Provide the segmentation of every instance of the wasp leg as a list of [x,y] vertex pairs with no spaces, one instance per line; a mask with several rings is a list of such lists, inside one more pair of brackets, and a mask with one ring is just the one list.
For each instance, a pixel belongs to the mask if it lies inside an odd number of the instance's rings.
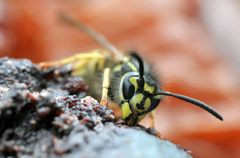
[[150,113],[149,117],[150,115],[150,127],[153,128],[155,127],[155,117],[154,119],[155,114],[155,110],[154,110],[151,112]]
[[105,53],[106,54],[104,51],[100,50],[95,50],[90,53],[86,52],[87,53],[81,53],[65,58],[61,60],[56,61],[44,62],[39,63],[40,67],[46,68],[54,66],[60,66],[68,64],[72,64],[79,61],[84,61],[88,60],[87,61],[91,59],[102,59],[105,57],[101,54]]
[[107,106],[108,106],[108,91],[110,83],[110,68],[105,68],[104,71],[103,79],[102,90],[102,97],[100,103],[100,105]]

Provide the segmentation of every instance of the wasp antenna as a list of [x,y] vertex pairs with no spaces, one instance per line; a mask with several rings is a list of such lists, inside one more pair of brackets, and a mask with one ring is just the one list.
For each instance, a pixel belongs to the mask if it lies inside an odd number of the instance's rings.
[[215,111],[217,110],[215,110],[205,103],[193,98],[186,96],[178,94],[165,91],[161,91],[159,92],[155,95],[160,95],[171,96],[177,98],[181,100],[183,100],[190,103],[202,108],[203,109],[207,111],[217,118],[222,121],[223,119],[223,118],[220,114]]
[[131,50],[130,55],[136,59],[138,61],[139,65],[139,73],[141,78],[143,79],[144,73],[144,65],[143,61],[139,55],[134,51],[132,51]]
[[81,22],[74,19],[68,15],[62,12],[60,12],[59,15],[60,19],[65,22],[72,26],[73,26],[81,30],[89,36],[96,42],[101,45],[105,48],[116,55],[114,56],[119,60],[121,60],[123,55],[122,56],[122,52],[115,47],[112,43],[107,40],[104,36],[93,29],[87,26]]

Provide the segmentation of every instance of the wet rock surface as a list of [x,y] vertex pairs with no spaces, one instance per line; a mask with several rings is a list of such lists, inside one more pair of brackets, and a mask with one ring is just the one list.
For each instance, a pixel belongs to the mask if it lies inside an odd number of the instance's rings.
[[3,58],[0,61],[0,157],[22,157],[26,158],[31,157],[56,157],[89,158],[98,157],[102,158],[109,157],[124,157],[128,158],[141,157],[172,157],[181,158],[190,156],[187,152],[177,146],[166,140],[159,139],[158,134],[155,130],[145,128],[141,126],[129,127],[125,125],[123,121],[116,121],[113,111],[107,107],[99,105],[97,101],[91,97],[86,97],[86,92],[88,87],[80,77],[70,77],[71,69],[67,66],[60,69],[55,69],[41,70],[38,66],[33,64],[28,60],[19,60]]

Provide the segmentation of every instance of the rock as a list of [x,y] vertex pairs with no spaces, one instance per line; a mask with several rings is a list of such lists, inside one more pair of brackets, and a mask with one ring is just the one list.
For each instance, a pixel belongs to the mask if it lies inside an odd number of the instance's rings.
[[101,158],[108,157],[116,157],[133,158],[150,157],[154,158],[165,157],[163,158],[171,157],[180,158],[191,157],[188,152],[174,144],[166,140],[160,139],[157,132],[153,129],[148,129],[139,125],[132,127],[126,126],[123,121],[116,120],[113,111],[107,107],[100,105],[94,98],[85,96],[88,87],[80,77],[73,77],[68,74],[69,70],[65,68],[54,70],[42,70],[27,60],[18,60],[5,58],[0,60],[1,72],[1,81],[2,91],[0,95],[0,157],[20,157],[24,158],[33,157],[43,158],[48,157],[53,157],[90,158],[97,157]]

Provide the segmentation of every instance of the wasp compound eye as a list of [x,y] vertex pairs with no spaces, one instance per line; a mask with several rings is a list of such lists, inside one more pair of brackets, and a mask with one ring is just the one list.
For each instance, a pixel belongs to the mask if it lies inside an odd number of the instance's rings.
[[129,82],[128,78],[125,78],[123,82],[122,90],[123,96],[125,100],[129,100],[134,95],[135,89],[134,85]]

